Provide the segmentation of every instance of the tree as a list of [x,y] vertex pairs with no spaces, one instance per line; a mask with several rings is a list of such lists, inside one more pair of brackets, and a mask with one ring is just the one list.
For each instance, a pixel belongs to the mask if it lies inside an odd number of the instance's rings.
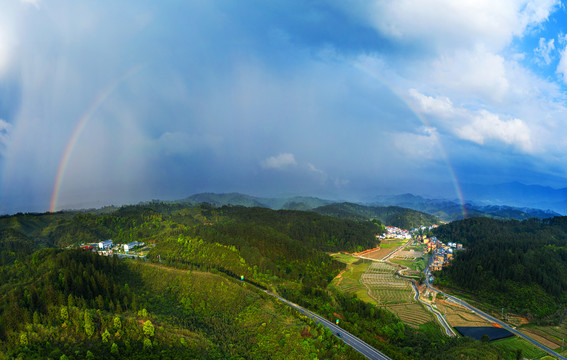
[[111,335],[110,334],[108,331],[108,329],[104,329],[106,330],[101,334],[103,335],[101,335],[103,343],[107,343],[109,340]]
[[60,315],[61,319],[65,322],[67,319],[68,321],[69,315],[68,308],[66,306],[62,306],[60,311]]
[[88,337],[91,337],[94,333],[94,325],[91,317],[88,312],[88,310],[85,310],[84,319],[84,326],[85,332]]
[[481,342],[486,343],[490,342],[490,338],[487,334],[483,334],[485,335],[482,335],[481,340]]
[[143,343],[144,349],[148,349],[152,347],[152,343],[150,339],[149,338],[145,338],[144,342]]
[[111,347],[111,354],[118,355],[119,353],[119,349],[117,344],[115,343],[113,343]]
[[20,344],[23,346],[27,346],[29,343],[28,338],[26,333],[22,333],[20,336]]
[[154,336],[155,329],[153,325],[150,320],[148,320],[144,323],[143,327],[143,331],[144,333],[147,337],[151,337]]
[[115,316],[113,322],[115,330],[116,329],[120,329],[122,325],[121,323],[121,319],[120,316]]

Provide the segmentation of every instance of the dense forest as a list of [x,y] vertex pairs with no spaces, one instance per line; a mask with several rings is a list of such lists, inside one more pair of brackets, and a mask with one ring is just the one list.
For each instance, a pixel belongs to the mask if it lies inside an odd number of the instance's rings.
[[440,222],[435,216],[418,211],[413,210],[396,206],[367,206],[351,203],[338,203],[319,207],[313,210],[318,213],[339,218],[346,219],[362,220],[369,219],[377,219],[389,226],[393,226],[408,230],[422,225],[429,226]]
[[434,234],[444,241],[454,241],[463,243],[467,251],[458,252],[452,264],[437,275],[437,282],[441,285],[458,288],[469,292],[498,307],[504,307],[510,311],[528,315],[541,321],[562,320],[567,302],[567,217],[556,217],[547,219],[534,219],[522,221],[513,220],[503,221],[485,218],[474,218],[454,222],[434,230]]
[[[42,214],[22,214],[0,217],[0,279],[0,358],[101,359],[189,358],[210,359],[316,359],[357,359],[362,357],[323,327],[268,295],[264,289],[277,293],[330,319],[341,317],[341,326],[394,359],[497,358],[513,358],[496,348],[465,338],[447,339],[433,321],[418,329],[406,326],[393,314],[352,297],[328,289],[327,285],[346,266],[329,256],[329,252],[358,250],[377,246],[376,235],[382,233],[383,227],[378,220],[342,219],[310,212],[231,206],[216,207],[209,204],[194,205],[153,202],[140,205],[89,211]],[[90,251],[77,249],[78,245],[112,238],[117,245],[135,240],[146,243],[144,259],[131,260],[100,256]]]

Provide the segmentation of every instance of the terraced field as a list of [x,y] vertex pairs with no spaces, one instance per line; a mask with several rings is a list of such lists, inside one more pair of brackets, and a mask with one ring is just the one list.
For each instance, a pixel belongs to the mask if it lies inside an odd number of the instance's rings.
[[[352,263],[350,258],[345,258],[341,256],[332,255],[338,260],[348,264],[348,268],[330,284],[343,292],[356,294],[359,299],[377,304],[387,310],[397,314],[404,323],[410,326],[415,327],[435,320],[431,314],[420,304],[415,301],[413,289],[410,282],[406,279],[398,277],[396,273],[398,267],[394,265],[384,262],[365,260],[360,260]],[[398,241],[394,247],[391,243],[385,250],[389,253],[394,250],[396,246],[400,246],[402,243]]]
[[360,283],[367,287],[370,296],[377,304],[398,315],[403,322],[411,326],[417,327],[420,325],[434,320],[430,313],[413,300],[414,293],[410,282],[396,275],[397,267],[384,262],[373,262],[360,277]]
[[384,308],[398,315],[401,320],[405,323],[413,327],[417,327],[428,322],[433,321],[431,314],[423,309],[421,305],[415,302],[401,304],[389,305]]
[[438,300],[434,301],[437,308],[445,317],[451,326],[465,326],[465,327],[469,326],[473,327],[476,326],[480,327],[485,326],[490,326],[490,323],[464,307],[444,300]]

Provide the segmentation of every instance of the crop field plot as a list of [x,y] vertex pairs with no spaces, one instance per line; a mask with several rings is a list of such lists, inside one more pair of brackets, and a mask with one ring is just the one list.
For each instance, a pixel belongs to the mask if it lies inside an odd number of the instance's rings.
[[554,327],[534,327],[536,328],[529,327],[523,328],[517,330],[529,336],[535,340],[550,348],[554,350],[561,349],[562,341],[564,335],[559,335],[562,333],[556,333],[562,338],[560,339],[555,336],[551,335],[550,331],[544,331]]
[[387,306],[384,308],[396,314],[397,314],[402,322],[415,328],[418,328],[419,326],[434,320],[431,314],[427,311],[418,303],[413,302],[411,303],[392,305]]
[[403,290],[394,290],[386,288],[370,288],[370,295],[381,305],[403,304],[411,302],[413,297],[411,291]]
[[437,310],[443,314],[451,326],[456,327],[477,327],[490,326],[490,323],[473,313],[469,310],[461,306],[448,302],[444,300],[436,300],[435,303]]
[[406,239],[385,239],[380,242],[380,247],[383,248],[394,249],[398,247],[407,243],[409,241]]
[[424,253],[423,251],[416,251],[412,249],[408,250],[403,249],[405,250],[401,251],[400,251],[396,254],[396,258],[405,259],[416,259],[421,257],[425,254]]

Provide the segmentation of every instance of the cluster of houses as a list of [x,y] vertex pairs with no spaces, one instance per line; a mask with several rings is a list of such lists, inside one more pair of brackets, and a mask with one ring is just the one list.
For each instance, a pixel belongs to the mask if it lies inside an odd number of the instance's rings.
[[382,239],[386,239],[386,238],[390,239],[394,238],[401,239],[411,239],[412,237],[410,231],[402,229],[395,227],[386,226],[385,229],[386,229],[386,233],[381,235],[377,235],[377,238]]
[[460,250],[464,249],[463,248],[462,244],[458,243],[450,242],[446,245],[435,237],[428,238],[423,236],[422,242],[427,245],[428,251],[432,251],[432,259],[430,263],[430,271],[440,271],[445,266],[449,264],[449,261],[453,259],[453,255],[454,251]]
[[81,248],[87,250],[95,251],[102,255],[108,256],[113,255],[114,251],[119,251],[121,246],[125,253],[129,253],[133,249],[144,245],[144,243],[135,241],[127,244],[118,244],[114,245],[113,240],[109,239],[107,240],[101,241],[97,243],[82,245]]

